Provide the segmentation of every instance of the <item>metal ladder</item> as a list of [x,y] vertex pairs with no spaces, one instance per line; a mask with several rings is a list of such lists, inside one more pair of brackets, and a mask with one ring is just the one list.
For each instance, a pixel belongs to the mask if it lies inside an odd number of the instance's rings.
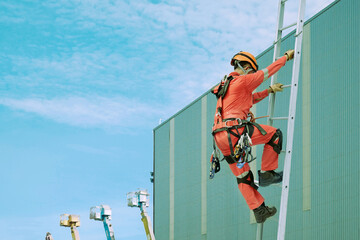
[[[279,58],[281,45],[282,31],[296,25],[294,56],[292,74],[292,80],[290,85],[284,85],[283,88],[291,88],[288,117],[274,117],[275,93],[269,95],[268,115],[269,115],[267,124],[272,126],[274,120],[288,120],[287,129],[287,137],[286,150],[281,151],[285,153],[285,157],[283,173],[282,191],[278,227],[277,240],[284,240],[285,238],[286,221],[288,200],[291,163],[294,130],[298,84],[301,56],[301,48],[302,44],[305,6],[305,0],[299,0],[299,5],[297,22],[288,26],[283,27],[284,12],[286,0],[279,0],[278,13],[278,20],[276,36],[274,44],[274,50],[273,61],[275,61]],[[261,240],[263,231],[263,222],[257,226],[257,240]],[[271,85],[277,83],[277,73],[271,77]]]

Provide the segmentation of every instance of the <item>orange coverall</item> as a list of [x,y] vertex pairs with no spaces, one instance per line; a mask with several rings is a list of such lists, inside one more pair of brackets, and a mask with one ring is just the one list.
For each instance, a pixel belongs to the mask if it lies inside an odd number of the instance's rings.
[[[266,90],[252,94],[253,91],[265,80],[271,76],[286,64],[286,57],[285,55],[264,69],[256,72],[256,73],[244,75],[240,75],[236,72],[229,73],[229,76],[233,76],[234,78],[230,83],[226,94],[222,101],[222,119],[233,118],[247,119],[249,111],[252,105],[260,101],[269,95],[268,91]],[[268,133],[263,136],[255,126],[251,139],[253,145],[265,144],[262,159],[261,170],[266,171],[275,170],[278,166],[278,155],[268,143],[277,130],[273,126],[259,124]],[[240,183],[238,187],[249,207],[252,210],[260,206],[264,201],[264,199],[260,193],[248,184]],[[226,131],[216,132],[214,136],[216,144],[224,156],[229,156],[231,152],[228,139],[228,134]],[[241,169],[237,167],[237,163],[231,163],[229,166],[234,175],[240,178],[246,175],[250,168],[247,162]],[[230,135],[233,146],[235,146],[238,140],[235,136]],[[239,128],[240,135],[244,128]],[[218,101],[216,109],[220,106]],[[247,180],[251,180],[249,176]],[[278,139],[274,142],[277,143]]]

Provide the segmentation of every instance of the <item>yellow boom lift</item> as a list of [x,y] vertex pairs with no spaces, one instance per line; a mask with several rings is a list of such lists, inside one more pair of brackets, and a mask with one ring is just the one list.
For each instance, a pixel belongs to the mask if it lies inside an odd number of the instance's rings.
[[80,219],[79,215],[62,214],[60,217],[60,226],[69,227],[71,228],[72,240],[80,240],[79,233],[77,229],[77,227],[80,227]]
[[147,207],[149,207],[149,198],[148,200],[149,193],[145,190],[140,190],[136,192],[130,192],[127,194],[128,206],[131,207],[136,207],[140,208],[142,217],[141,219],[144,225],[145,230],[147,238],[147,240],[155,240],[155,238],[152,227],[150,218],[147,213],[146,208]]

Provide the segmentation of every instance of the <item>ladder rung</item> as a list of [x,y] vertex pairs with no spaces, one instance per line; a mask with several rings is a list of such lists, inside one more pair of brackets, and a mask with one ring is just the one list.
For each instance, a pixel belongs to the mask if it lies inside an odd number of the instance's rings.
[[296,21],[295,23],[291,24],[280,29],[278,29],[282,31],[297,25]]
[[272,117],[271,120],[288,120],[288,117]]
[[[270,185],[276,186],[281,188],[282,186],[282,184],[280,183],[274,183],[276,184],[272,184]],[[258,180],[254,180],[255,185],[259,187],[259,181]]]
[[285,150],[281,150],[282,153],[285,153],[287,151]]
[[282,88],[287,88],[291,87],[291,84],[287,85],[283,85]]

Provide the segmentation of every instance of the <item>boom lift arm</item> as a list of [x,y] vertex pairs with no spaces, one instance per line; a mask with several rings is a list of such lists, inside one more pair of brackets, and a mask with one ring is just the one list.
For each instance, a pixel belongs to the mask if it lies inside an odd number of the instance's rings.
[[50,232],[47,232],[45,239],[46,240],[54,240]]
[[80,219],[79,215],[75,215],[63,214],[60,217],[60,226],[69,227],[71,228],[72,240],[80,240],[79,233],[77,229],[77,227],[80,227]]
[[115,240],[114,233],[111,222],[111,208],[107,205],[101,205],[99,206],[91,207],[90,210],[90,219],[93,219],[97,221],[102,221],[104,226],[105,231],[107,240]]
[[153,229],[151,224],[151,220],[147,213],[146,208],[147,207],[149,207],[149,198],[148,200],[149,193],[145,190],[140,190],[136,192],[130,192],[127,194],[128,206],[131,207],[139,207],[141,211],[141,215],[142,217],[141,219],[144,225],[145,230],[147,238],[147,240],[155,240],[155,235],[154,237]]

